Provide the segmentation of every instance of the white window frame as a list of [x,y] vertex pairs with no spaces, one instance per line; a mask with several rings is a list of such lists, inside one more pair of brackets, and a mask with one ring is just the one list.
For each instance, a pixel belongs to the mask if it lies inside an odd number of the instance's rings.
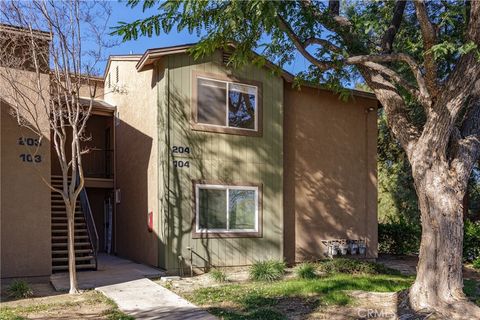
[[[259,186],[244,186],[232,185],[210,184],[195,184],[195,229],[197,233],[247,233],[258,232],[259,228]],[[226,205],[227,229],[200,229],[200,215],[199,190],[201,189],[226,190]],[[255,229],[230,229],[229,226],[230,222],[229,218],[229,190],[240,190],[255,191]]]
[[[239,82],[228,81],[205,77],[203,76],[197,76],[197,82],[196,80],[197,90],[196,89],[197,95],[196,99],[199,100],[199,92],[198,88],[199,84],[199,79],[210,81],[225,83],[226,85],[226,103],[225,107],[226,111],[226,126],[221,125],[211,124],[197,121],[197,123],[202,125],[214,127],[224,128],[249,131],[256,132],[258,131],[258,96],[259,98],[258,90],[258,86],[256,86]],[[255,89],[255,100],[254,129],[245,128],[229,126],[229,92],[231,84],[235,84],[249,87]],[[199,104],[197,102],[196,115],[196,119],[198,119],[199,108]]]

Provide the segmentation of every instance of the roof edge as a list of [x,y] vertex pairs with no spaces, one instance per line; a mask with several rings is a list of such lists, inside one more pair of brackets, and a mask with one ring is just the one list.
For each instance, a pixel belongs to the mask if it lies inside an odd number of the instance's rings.
[[35,29],[30,29],[23,27],[7,24],[0,23],[0,31],[4,31],[19,34],[27,34],[31,32],[32,35],[36,37],[51,41],[52,39],[51,33],[46,31]]
[[109,55],[105,69],[103,74],[103,78],[106,79],[107,73],[107,72],[109,69],[112,61],[136,61],[142,58],[144,56],[141,54],[128,54],[124,55]]
[[[378,101],[378,100],[375,94],[371,92],[356,89],[344,88],[345,89],[349,91],[353,96],[365,98]],[[305,83],[306,84],[300,84],[300,87],[305,87],[310,88],[317,89],[330,92],[335,92],[334,90],[323,87],[321,85]],[[293,83],[289,81],[285,82],[291,83]]]
[[[187,43],[189,44],[178,45],[166,47],[148,49],[141,57],[136,66],[137,71],[142,71],[146,67],[152,64],[154,60],[155,60],[163,56],[174,54],[183,53],[187,52],[187,50],[198,43]],[[369,92],[353,89],[348,89],[354,96],[366,98],[374,100],[378,100],[374,94]],[[280,68],[281,76],[285,81],[289,83],[293,83],[295,76],[289,72],[282,68]],[[321,89],[323,90],[332,92],[334,90],[323,88],[319,85],[309,84],[302,84],[302,86]],[[266,59],[266,67],[273,69],[279,68],[276,64]],[[260,56],[260,54],[253,52],[256,56]]]

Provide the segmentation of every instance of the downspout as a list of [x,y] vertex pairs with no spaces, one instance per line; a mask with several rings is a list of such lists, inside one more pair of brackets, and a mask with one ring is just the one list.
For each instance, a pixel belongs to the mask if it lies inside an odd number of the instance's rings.
[[372,107],[365,108],[365,137],[364,136],[365,142],[365,192],[364,197],[365,219],[365,247],[366,245],[365,255],[367,256],[370,248],[369,229],[369,224],[368,226],[369,221],[368,217],[369,217],[368,197],[369,193],[368,194],[369,182],[369,150],[368,127],[369,123],[368,122],[369,119],[368,114],[376,109]]
[[156,108],[157,112],[156,131],[157,155],[156,159],[157,181],[157,218],[157,267],[160,267],[160,263],[161,247],[160,243],[161,241],[161,225],[160,221],[162,216],[160,211],[162,207],[160,202],[161,200],[160,192],[161,174],[161,170],[160,155],[162,151],[160,141],[160,125],[161,119],[160,115],[161,109],[159,89],[159,75],[160,69],[157,62],[154,65],[154,74],[156,86]]
[[[112,234],[113,240],[113,248],[109,248],[114,255],[117,255],[117,201],[116,197],[117,193],[117,147],[116,133],[117,121],[121,120],[117,119],[118,115],[117,110],[117,106],[115,106],[115,110],[113,116],[113,121],[112,125],[113,131],[113,146],[114,150],[113,163],[113,179],[114,181],[112,203],[113,216],[112,218],[113,222],[113,226],[110,226],[110,228],[113,228]],[[112,239],[109,240],[112,241]]]
[[170,177],[171,173],[170,162],[171,164],[170,157],[171,156],[170,149],[170,90],[171,92],[170,83],[170,77],[169,58],[167,55],[167,64],[165,67],[165,74],[167,78],[166,85],[167,94],[166,115],[167,116],[166,123],[166,131],[167,129],[166,138],[166,145],[167,149],[166,154],[167,155],[166,160],[167,175],[166,188],[166,218],[165,220],[167,224],[166,228],[165,247],[168,253],[165,258],[165,268],[168,272],[169,265],[170,251],[170,228],[171,224],[170,217]]

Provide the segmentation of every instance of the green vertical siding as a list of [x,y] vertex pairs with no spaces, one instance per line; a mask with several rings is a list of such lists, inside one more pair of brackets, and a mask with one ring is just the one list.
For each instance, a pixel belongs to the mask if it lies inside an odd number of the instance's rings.
[[[159,106],[162,110],[159,114],[160,146],[164,146],[158,164],[162,166],[160,198],[163,218],[159,225],[159,233],[165,232],[164,236],[160,236],[162,256],[159,261],[160,265],[170,270],[188,266],[190,254],[188,246],[194,251],[194,265],[198,267],[247,265],[256,260],[271,258],[282,259],[283,251],[283,119],[283,79],[274,76],[267,70],[249,66],[237,71],[229,71],[240,78],[262,82],[263,112],[263,137],[253,137],[194,131],[190,129],[192,72],[199,71],[222,75],[228,72],[221,62],[221,54],[217,52],[212,59],[197,61],[185,54],[169,55],[163,61],[164,67],[160,68]],[[248,182],[261,183],[263,190],[263,238],[192,239],[192,220],[194,213],[192,206],[192,181],[198,179],[232,182]],[[184,159],[190,161],[190,168],[173,168],[173,160],[180,160],[182,156],[172,156],[169,151],[172,145],[189,146],[192,154]]]
[[157,91],[158,117],[157,121],[158,125],[158,157],[159,175],[158,188],[159,210],[157,231],[159,240],[158,255],[159,259],[158,266],[162,268],[167,268],[166,256],[168,236],[168,191],[169,164],[168,143],[169,145],[168,114],[166,89],[167,77],[167,71],[163,64],[157,64],[155,68],[157,75]]

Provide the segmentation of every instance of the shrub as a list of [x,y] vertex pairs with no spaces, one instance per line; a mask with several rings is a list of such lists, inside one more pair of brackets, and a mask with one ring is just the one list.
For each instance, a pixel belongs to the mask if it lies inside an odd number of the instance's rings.
[[217,269],[212,269],[209,273],[209,275],[214,281],[219,282],[227,282],[228,280],[226,275],[224,271]]
[[466,219],[464,229],[464,234],[463,255],[464,261],[472,262],[480,259],[480,221],[472,222]]
[[295,272],[298,278],[305,279],[313,279],[317,277],[316,270],[316,266],[312,263],[306,262],[306,263],[299,264],[295,270]]
[[421,228],[419,224],[410,223],[405,218],[399,217],[401,218],[395,218],[385,223],[379,223],[378,230],[379,252],[383,253],[400,255],[417,253],[419,249],[421,236]]
[[12,284],[7,288],[7,292],[9,296],[14,298],[16,299],[27,298],[33,295],[33,292],[28,283],[22,280],[16,280],[12,282]]
[[283,261],[273,260],[268,260],[264,261],[259,261],[254,263],[250,268],[249,272],[251,280],[258,281],[273,281],[277,280],[281,278],[285,272],[286,265]]
[[358,260],[342,258],[338,258],[336,259],[328,260],[320,262],[319,267],[320,270],[326,273],[336,273],[359,274],[399,274],[399,271],[388,268],[381,264],[370,262]]
[[473,267],[476,269],[480,269],[480,257],[476,258],[473,262]]

